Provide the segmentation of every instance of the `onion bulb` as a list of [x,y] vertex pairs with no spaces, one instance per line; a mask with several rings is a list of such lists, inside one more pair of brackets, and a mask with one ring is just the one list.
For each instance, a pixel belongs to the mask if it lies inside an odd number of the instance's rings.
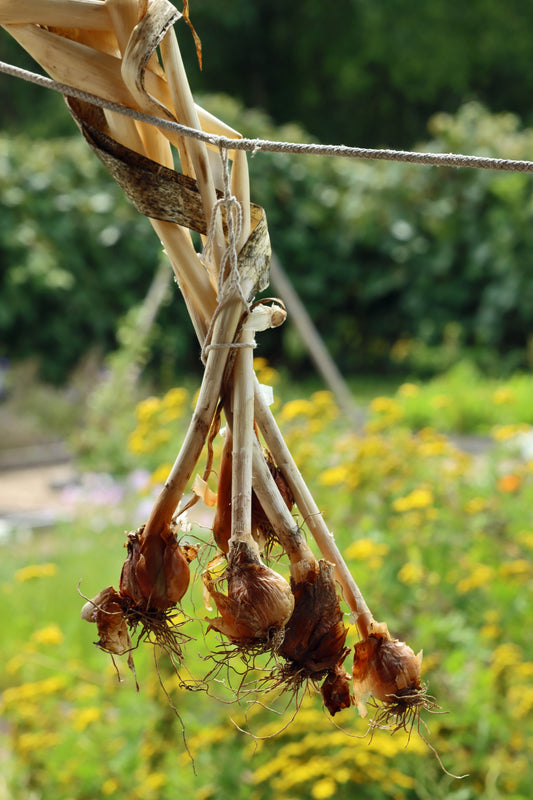
[[[263,564],[251,546],[246,541],[232,544],[226,571],[222,577],[213,577],[208,568],[203,575],[204,583],[217,607],[220,616],[210,622],[210,628],[218,631],[238,644],[252,644],[265,640],[270,641],[277,631],[281,631],[291,615],[294,605],[294,600],[288,582],[280,575]],[[223,579],[227,584],[227,595],[216,588]]]
[[119,584],[120,594],[131,599],[138,610],[166,610],[176,605],[184,595],[188,587],[190,576],[189,562],[196,554],[193,548],[179,546],[174,533],[168,524],[157,536],[144,537],[144,527],[133,533],[128,534],[128,556],[123,566]]
[[420,676],[422,657],[422,650],[417,654],[405,643],[391,637],[385,624],[373,623],[369,636],[355,645],[353,672],[353,699],[363,717],[367,714],[366,703],[370,696],[387,705],[402,704],[402,697],[408,706],[410,698],[415,698],[422,690]]

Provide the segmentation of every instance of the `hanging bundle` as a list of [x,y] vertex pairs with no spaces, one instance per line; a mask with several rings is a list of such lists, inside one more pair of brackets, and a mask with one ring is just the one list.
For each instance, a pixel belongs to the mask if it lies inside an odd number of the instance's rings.
[[[108,586],[84,606],[82,618],[97,624],[100,647],[112,654],[131,654],[132,636],[140,625],[140,636],[161,643],[183,659],[174,621],[176,606],[183,600],[190,582],[189,564],[197,551],[181,539],[176,512],[195,469],[218,409],[223,408],[228,428],[220,467],[214,537],[222,562],[207,567],[202,579],[219,613],[208,625],[242,652],[257,647],[272,654],[274,686],[320,685],[325,705],[332,715],[354,704],[365,714],[365,702],[370,695],[401,723],[429,703],[420,676],[421,655],[391,637],[385,625],[375,622],[287,447],[253,372],[253,349],[257,332],[281,324],[286,316],[282,304],[253,304],[254,296],[268,286],[270,249],[265,212],[250,202],[246,154],[167,131],[67,96],[67,106],[88,144],[139,211],[148,217],[166,252],[201,346],[205,369],[196,406],[176,461],[145,525],[128,536],[126,559],[117,589]],[[54,79],[130,108],[236,141],[241,135],[193,103],[174,28],[183,17],[168,0],[22,0],[16,3],[0,0],[0,20],[6,29]],[[352,687],[344,666],[348,654],[342,604],[348,605],[362,639],[355,647]],[[290,583],[264,562],[272,550],[289,561]],[[293,504],[308,526],[322,557],[316,558],[291,513]],[[190,232],[201,235],[203,252],[196,252]]]

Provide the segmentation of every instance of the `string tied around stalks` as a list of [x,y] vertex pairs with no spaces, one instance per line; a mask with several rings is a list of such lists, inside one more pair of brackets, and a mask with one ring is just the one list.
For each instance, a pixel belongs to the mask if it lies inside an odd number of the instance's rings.
[[201,356],[205,364],[210,350],[249,347],[256,347],[255,341],[243,342],[211,343],[212,336],[216,320],[221,311],[236,294],[241,299],[245,314],[249,313],[249,304],[242,290],[238,263],[237,244],[242,230],[243,216],[241,204],[231,191],[230,182],[229,157],[227,149],[219,144],[219,153],[222,165],[223,183],[223,195],[215,203],[213,207],[205,245],[200,259],[204,265],[213,258],[215,239],[218,219],[224,209],[225,213],[227,236],[227,244],[219,266],[217,297],[217,306],[210,322]]

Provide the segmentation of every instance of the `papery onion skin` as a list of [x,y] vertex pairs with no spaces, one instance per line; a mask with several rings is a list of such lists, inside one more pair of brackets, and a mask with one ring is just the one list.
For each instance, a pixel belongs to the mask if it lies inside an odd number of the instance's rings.
[[386,704],[394,703],[399,694],[407,690],[418,691],[421,687],[420,673],[422,658],[422,651],[417,654],[405,643],[391,638],[387,631],[378,630],[366,639],[356,644],[354,650],[354,660],[352,676],[354,701],[363,717],[366,715],[365,703],[370,695]]
[[249,644],[262,640],[269,640],[274,632],[282,630],[294,609],[294,600],[288,583],[283,577],[263,564],[248,544],[242,542],[232,546],[229,564],[224,577],[227,582],[227,594],[222,593],[215,588],[220,579],[211,579],[210,574],[204,575],[204,581],[220,615],[214,620],[210,620],[210,627],[224,634],[237,643]]
[[292,589],[295,600],[294,612],[286,626],[284,640],[280,650],[281,655],[301,666],[311,675],[327,671],[343,660],[346,654],[345,645],[347,630],[342,621],[343,617],[337,593],[334,575],[334,565],[324,559],[309,566],[306,576],[296,582],[291,578]]
[[351,706],[350,677],[339,662],[333,669],[329,670],[321,686],[321,692],[324,704],[331,715],[333,716],[338,712]]
[[123,566],[119,585],[120,593],[132,600],[136,608],[146,610],[166,610],[176,605],[183,597],[188,587],[190,579],[189,558],[177,542],[176,536],[167,524],[158,535],[144,536],[144,527],[128,535],[128,556]]
[[107,652],[118,655],[122,655],[130,650],[132,646],[124,613],[124,599],[111,585],[103,590],[94,598],[83,606],[81,616],[87,621],[96,623],[100,639],[95,643]]

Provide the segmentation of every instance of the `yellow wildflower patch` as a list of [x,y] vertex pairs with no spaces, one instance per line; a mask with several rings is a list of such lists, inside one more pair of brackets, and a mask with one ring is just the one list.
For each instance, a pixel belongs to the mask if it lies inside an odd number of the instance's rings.
[[469,575],[459,581],[457,585],[457,590],[459,594],[465,594],[475,589],[481,588],[489,584],[492,580],[494,576],[494,570],[491,566],[483,564],[476,564],[473,567]]
[[347,483],[350,473],[349,467],[345,464],[341,464],[324,470],[320,475],[319,480],[320,484],[328,487],[339,486]]
[[520,424],[499,425],[495,426],[491,429],[491,434],[494,439],[499,442],[505,442],[519,435],[527,433],[531,431],[531,426],[524,423]]
[[0,709],[17,706],[21,702],[28,701],[32,701],[39,698],[52,695],[64,689],[67,683],[65,678],[61,676],[55,676],[39,681],[33,682],[29,682],[13,687],[9,687],[2,693]]
[[149,397],[139,403],[136,408],[135,414],[138,422],[143,423],[150,421],[158,412],[161,407],[161,402],[159,398],[155,397]]
[[72,723],[74,730],[81,732],[85,730],[88,726],[102,718],[102,711],[100,707],[94,706],[90,706],[74,710],[72,714]]
[[370,408],[374,413],[391,415],[395,417],[400,417],[402,414],[402,409],[396,400],[392,398],[381,396],[373,399],[370,404]]
[[500,387],[494,391],[492,396],[492,400],[495,404],[500,405],[509,404],[513,403],[516,399],[516,393],[509,387]]
[[525,559],[514,559],[516,560],[509,561],[502,564],[499,569],[500,575],[504,578],[509,579],[528,580],[532,577],[533,571],[533,565]]
[[495,649],[492,655],[491,666],[494,673],[498,674],[508,668],[514,668],[520,664],[522,659],[522,648],[512,642],[508,642],[500,645]]
[[398,392],[398,396],[405,398],[412,398],[417,396],[420,392],[420,388],[418,385],[411,383],[404,383],[399,387]]
[[379,543],[369,538],[361,538],[350,545],[346,550],[346,556],[356,560],[365,561],[376,557],[380,559],[388,554],[389,550],[389,546],[384,543]]
[[304,399],[295,399],[285,403],[280,412],[280,418],[286,422],[290,422],[300,416],[306,417],[308,418],[312,416],[314,411],[312,403],[308,400]]
[[57,566],[52,563],[45,563],[41,564],[29,565],[18,570],[15,574],[15,581],[22,583],[31,580],[46,577],[53,577],[57,572]]
[[150,480],[152,486],[165,483],[172,468],[171,462],[160,465],[152,474]]
[[329,777],[326,777],[314,783],[311,789],[311,796],[317,800],[324,800],[335,795],[337,787],[336,781]]
[[41,645],[60,645],[64,640],[64,636],[57,624],[51,624],[34,632],[31,638],[32,642]]
[[411,562],[406,562],[398,572],[398,579],[403,583],[407,585],[414,585],[421,582],[425,574],[425,570],[422,565]]
[[479,513],[485,509],[487,504],[485,498],[481,497],[474,497],[465,503],[464,509],[467,514],[472,515]]
[[403,512],[414,510],[430,508],[434,503],[434,496],[432,491],[429,488],[421,487],[414,490],[407,495],[396,499],[392,505],[394,511]]
[[109,778],[102,784],[101,791],[103,795],[108,796],[114,795],[120,787],[119,782],[114,778]]
[[176,387],[169,390],[164,396],[160,404],[166,409],[174,409],[178,408],[180,409],[188,402],[189,394],[185,388],[181,387]]

